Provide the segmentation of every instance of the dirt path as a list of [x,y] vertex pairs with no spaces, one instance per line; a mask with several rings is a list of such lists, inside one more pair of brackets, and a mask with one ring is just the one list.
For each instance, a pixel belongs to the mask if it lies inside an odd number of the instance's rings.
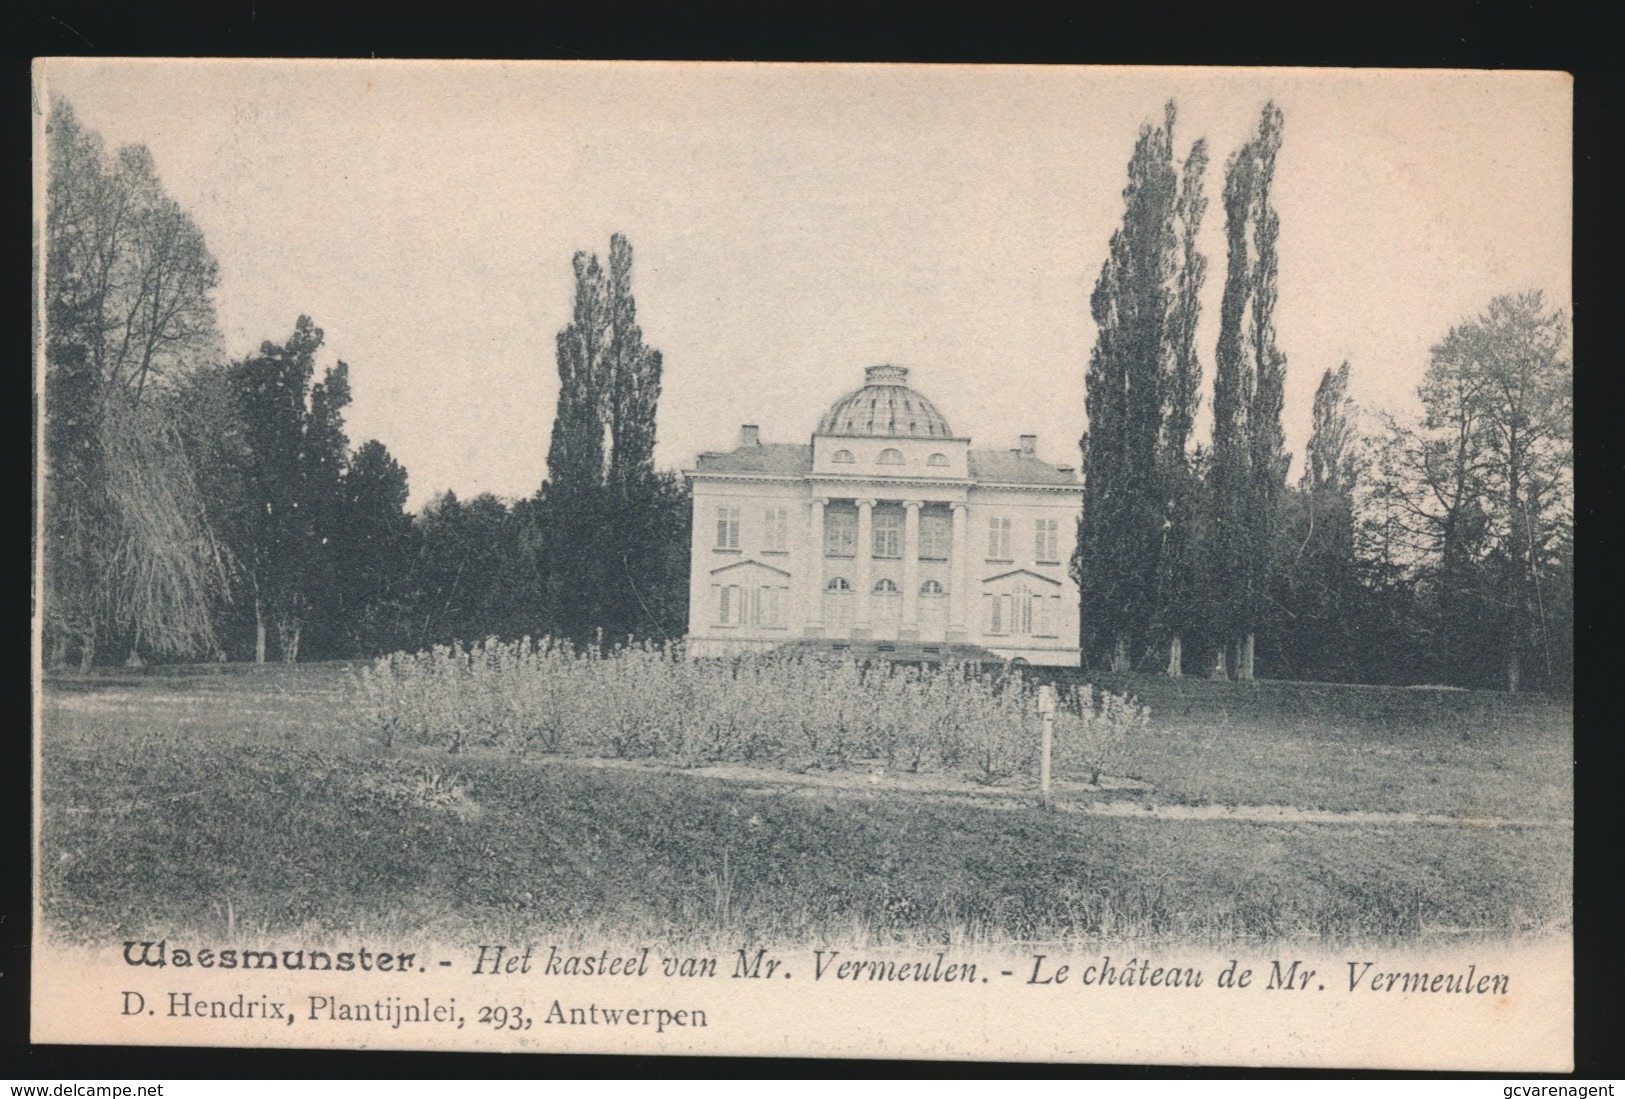
[[[1136,780],[1103,776],[1100,785],[1058,781],[1051,786],[1056,811],[1096,816],[1192,821],[1375,826],[1427,825],[1484,828],[1511,827],[1573,828],[1571,819],[1511,819],[1402,812],[1307,809],[1283,805],[1159,804],[1153,786]],[[1032,785],[980,784],[950,775],[892,772],[878,767],[854,770],[790,772],[732,764],[685,768],[653,761],[605,759],[559,759],[563,764],[596,768],[642,770],[736,783],[754,792],[843,797],[876,798],[902,794],[933,801],[968,802],[992,808],[1033,808],[1038,792]]]
[[1442,825],[1472,827],[1547,827],[1572,828],[1572,820],[1509,819],[1396,812],[1313,810],[1279,805],[1198,806],[1180,805],[1149,805],[1136,801],[1112,800],[1060,807],[1064,810],[1091,815],[1125,817],[1148,817],[1173,820],[1238,821],[1261,823],[1303,823],[1357,825]]

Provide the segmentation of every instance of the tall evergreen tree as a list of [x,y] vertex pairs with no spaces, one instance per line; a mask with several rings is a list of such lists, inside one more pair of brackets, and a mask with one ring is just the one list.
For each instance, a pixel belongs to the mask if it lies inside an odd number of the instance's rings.
[[1173,161],[1174,104],[1168,103],[1162,127],[1143,126],[1129,163],[1122,224],[1113,237],[1090,303],[1098,334],[1085,377],[1089,430],[1081,442],[1085,475],[1084,502],[1073,569],[1081,587],[1086,648],[1109,648],[1113,666],[1124,671],[1161,630],[1175,618],[1167,599],[1179,593],[1177,559],[1188,523],[1183,497],[1190,466],[1186,449],[1201,372],[1193,344],[1205,264],[1195,245],[1204,205],[1200,187],[1206,160],[1205,144],[1196,142],[1179,173]]
[[336,511],[342,507],[347,442],[342,429],[342,410],[349,402],[348,367],[341,362],[312,387],[316,353],[323,341],[323,331],[301,315],[289,340],[283,346],[265,342],[258,353],[234,364],[229,375],[243,429],[244,480],[251,505],[238,554],[246,570],[255,619],[255,660],[262,663],[267,655],[267,627],[274,627],[282,660],[296,662],[306,627],[320,610],[333,586],[331,534]]
[[412,517],[405,511],[409,493],[407,472],[378,440],[369,440],[355,451],[342,480],[344,507],[333,530],[340,554],[336,619],[349,636],[348,654],[372,654],[406,646],[416,641],[407,634],[411,599],[410,580],[414,550]]
[[1284,388],[1285,358],[1276,347],[1273,313],[1277,295],[1278,216],[1269,198],[1284,119],[1272,102],[1263,107],[1258,132],[1227,163],[1223,200],[1226,218],[1227,268],[1215,358],[1214,417],[1210,486],[1213,542],[1205,554],[1216,636],[1215,673],[1253,679],[1255,635],[1264,615],[1272,532],[1288,463],[1280,420]]
[[320,656],[348,655],[348,618],[354,609],[343,600],[350,548],[343,534],[349,507],[345,483],[350,461],[349,439],[345,432],[343,414],[351,401],[348,364],[341,360],[311,387],[300,467],[302,494],[312,532],[304,583],[307,605],[306,622],[298,646],[311,645]]
[[418,519],[414,644],[420,646],[477,641],[488,636],[515,638],[530,632],[522,619],[523,601],[515,597],[530,580],[522,547],[525,531],[518,515],[500,500],[487,492],[464,503],[448,490],[424,508]]

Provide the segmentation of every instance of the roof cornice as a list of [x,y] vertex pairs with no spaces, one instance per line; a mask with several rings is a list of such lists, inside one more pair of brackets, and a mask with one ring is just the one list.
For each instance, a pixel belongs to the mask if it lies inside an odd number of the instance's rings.
[[871,476],[824,473],[815,473],[807,476],[806,480],[841,485],[870,485],[880,487],[910,486],[915,487],[950,487],[965,488],[974,487],[978,482],[965,478],[941,478],[875,475]]
[[848,476],[812,473],[804,474],[786,474],[739,471],[681,470],[682,475],[690,481],[740,482],[747,483],[789,483],[810,484],[817,482],[846,487],[873,486],[878,489],[900,487],[925,488],[997,489],[1003,491],[1036,492],[1069,495],[1083,493],[1083,483],[1063,484],[979,481],[970,479]]
[[927,436],[841,432],[837,433],[816,431],[812,435],[812,439],[880,439],[903,440],[919,443],[964,443],[968,445],[972,439],[967,436]]
[[975,481],[970,484],[976,488],[1027,491],[1039,491],[1068,494],[1074,493],[1081,494],[1084,487],[1081,482],[1073,484],[1061,484]]
[[805,474],[788,474],[744,471],[706,470],[697,470],[686,469],[678,471],[689,480],[740,481],[759,482],[805,482],[810,478]]

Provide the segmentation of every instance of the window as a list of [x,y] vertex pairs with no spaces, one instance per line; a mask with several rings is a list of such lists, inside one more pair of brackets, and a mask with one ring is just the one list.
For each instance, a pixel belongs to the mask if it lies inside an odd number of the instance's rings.
[[874,593],[879,594],[897,594],[899,591],[897,584],[889,578],[883,578],[875,582],[873,589]]
[[943,585],[938,581],[934,579],[928,579],[920,586],[920,594],[925,595],[943,595],[945,592]]
[[827,512],[826,517],[826,554],[830,556],[846,557],[855,556],[857,517],[853,512]]
[[949,557],[950,534],[950,520],[948,516],[923,512],[920,517],[919,532],[919,558],[930,560],[945,560]]
[[1035,540],[1034,557],[1035,561],[1048,562],[1058,562],[1058,519],[1037,519],[1035,523]]
[[1020,583],[1010,592],[989,595],[989,633],[1025,636],[1051,634],[1050,601],[1041,594],[1032,591]]
[[853,454],[849,450],[841,449],[836,451],[832,456],[832,462],[838,464],[850,464],[854,462]]
[[719,590],[718,625],[728,626],[741,624],[742,618],[740,600],[740,589],[738,585],[723,585]]
[[719,507],[717,511],[716,538],[715,548],[720,549],[740,549],[740,510],[735,507]]
[[893,448],[886,448],[880,452],[877,461],[879,465],[903,465],[903,456],[900,450]]
[[1054,632],[1050,620],[1050,610],[1051,600],[1035,593],[1032,597],[1032,632],[1037,635],[1044,636],[1050,635]]
[[718,624],[722,626],[742,626],[783,627],[783,608],[786,588],[764,585],[754,588],[731,584],[718,587]]
[[835,592],[845,592],[850,591],[850,584],[845,578],[839,577],[834,577],[829,580],[826,585],[826,591]]
[[903,516],[893,511],[882,511],[876,510],[872,517],[873,555],[879,558],[901,558],[902,552]]
[[928,467],[946,467],[950,464],[946,455],[941,453],[933,453],[928,458],[926,463]]
[[755,604],[752,617],[753,624],[764,627],[778,627],[783,626],[781,589],[773,586],[762,586],[757,590]]
[[768,507],[764,513],[764,550],[776,552],[786,552],[788,548],[788,512],[786,508],[778,507]]
[[990,517],[987,557],[995,559],[1009,560],[1011,556],[1011,536],[1012,522],[1010,518]]

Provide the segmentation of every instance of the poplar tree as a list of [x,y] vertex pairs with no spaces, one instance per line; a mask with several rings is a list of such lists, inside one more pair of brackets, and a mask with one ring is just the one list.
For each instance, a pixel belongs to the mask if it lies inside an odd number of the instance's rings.
[[1197,141],[1178,172],[1173,159],[1174,104],[1168,103],[1162,127],[1143,126],[1129,162],[1122,226],[1115,232],[1090,301],[1097,334],[1085,378],[1089,430],[1081,441],[1085,477],[1083,511],[1073,568],[1082,596],[1086,648],[1109,647],[1113,669],[1125,672],[1163,624],[1175,618],[1165,603],[1173,595],[1185,519],[1181,496],[1190,470],[1186,448],[1201,374],[1193,344],[1205,264],[1195,245],[1204,203],[1200,188],[1206,161],[1205,143]]
[[673,580],[686,592],[686,575],[673,578],[664,567],[665,522],[669,512],[669,483],[656,478],[653,453],[656,441],[656,415],[662,387],[663,358],[659,351],[644,344],[631,286],[632,248],[624,236],[617,234],[611,238],[607,279],[610,314],[606,417],[610,449],[607,457],[606,486],[614,540],[606,556],[606,595],[613,595],[602,622],[607,634],[618,639],[664,634],[654,589]]
[[1270,650],[1290,677],[1342,682],[1361,679],[1366,655],[1357,650],[1366,602],[1355,555],[1354,526],[1354,495],[1361,462],[1355,420],[1357,408],[1347,394],[1350,366],[1344,361],[1337,369],[1325,371],[1315,393],[1303,471],[1295,488],[1286,489],[1280,510],[1280,537],[1275,539],[1276,563],[1271,579]]
[[1207,260],[1196,245],[1207,203],[1202,189],[1208,160],[1205,139],[1195,141],[1183,165],[1176,214],[1180,235],[1180,253],[1170,325],[1172,360],[1159,452],[1159,471],[1166,514],[1159,562],[1157,630],[1166,636],[1168,649],[1167,674],[1173,678],[1183,675],[1183,636],[1202,625],[1197,549],[1202,457],[1189,451],[1190,438],[1200,399],[1201,365],[1194,342],[1200,317],[1200,296],[1206,277]]
[[579,491],[602,482],[606,444],[604,416],[605,347],[608,342],[609,313],[602,307],[605,290],[602,269],[597,257],[580,251],[573,258],[575,284],[572,321],[556,336],[556,358],[559,389],[547,462],[549,483],[557,493]]
[[1270,198],[1275,162],[1281,143],[1283,116],[1272,102],[1263,107],[1257,134],[1228,160],[1223,195],[1226,222],[1227,266],[1215,360],[1211,493],[1212,541],[1205,555],[1216,640],[1214,675],[1254,678],[1254,645],[1267,594],[1271,536],[1288,462],[1280,423],[1286,360],[1276,346],[1273,313],[1276,301],[1278,217]]
[[605,386],[608,406],[604,415],[609,443],[605,481],[620,500],[631,500],[654,473],[653,454],[656,438],[656,413],[662,386],[662,354],[644,344],[631,288],[632,248],[624,236],[616,233],[611,239],[605,306],[609,315]]
[[579,251],[573,258],[575,289],[571,323],[557,335],[556,356],[560,386],[548,460],[548,475],[537,500],[538,542],[555,629],[581,642],[604,638],[616,642],[647,631],[649,612],[639,590],[661,524],[653,517],[663,496],[653,470],[656,413],[661,390],[662,356],[644,343],[631,288],[633,249],[621,233],[611,237],[608,270],[595,255]]

